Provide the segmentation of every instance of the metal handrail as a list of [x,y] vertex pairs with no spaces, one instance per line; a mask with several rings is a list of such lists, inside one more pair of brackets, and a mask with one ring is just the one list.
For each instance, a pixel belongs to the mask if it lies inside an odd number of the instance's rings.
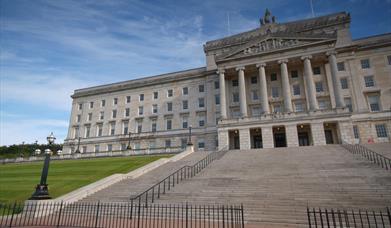
[[387,170],[391,170],[391,159],[384,156],[376,152],[375,152],[360,144],[351,144],[344,142],[342,145],[344,148],[353,154],[356,154],[360,155],[365,158]]
[[143,192],[134,197],[130,198],[131,202],[135,201],[139,203],[139,204],[144,203],[147,207],[149,202],[154,203],[156,197],[158,200],[162,194],[164,194],[172,188],[181,181],[192,178],[193,177],[200,172],[212,162],[215,160],[220,159],[228,150],[225,146],[223,149],[211,153],[193,165],[186,165],[180,168],[169,175],[159,182],[155,184]]

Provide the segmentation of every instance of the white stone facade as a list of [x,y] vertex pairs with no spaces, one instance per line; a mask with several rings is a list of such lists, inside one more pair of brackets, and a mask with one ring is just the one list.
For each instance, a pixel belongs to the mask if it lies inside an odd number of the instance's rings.
[[192,140],[196,150],[214,150],[218,148],[244,149],[257,148],[270,148],[284,146],[323,145],[327,143],[340,143],[379,142],[390,141],[391,117],[391,35],[387,34],[356,40],[351,39],[349,30],[350,16],[344,12],[311,19],[287,23],[267,23],[254,30],[217,40],[207,42],[204,46],[206,57],[206,67],[78,90],[73,95],[73,103],[68,134],[63,151],[71,154],[78,148],[82,152],[117,150],[125,150],[129,142],[129,131],[131,147],[136,149],[185,146],[188,139],[188,127],[192,125]]

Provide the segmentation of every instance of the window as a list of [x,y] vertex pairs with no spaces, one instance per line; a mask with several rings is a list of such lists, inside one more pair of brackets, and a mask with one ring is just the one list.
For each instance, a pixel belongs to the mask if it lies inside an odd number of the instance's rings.
[[295,105],[295,111],[298,112],[303,112],[304,111],[303,104],[302,102],[296,102]]
[[214,87],[215,89],[219,89],[220,85],[219,86],[219,81],[214,81]]
[[181,147],[182,149],[186,148],[187,144],[187,138],[181,138]]
[[359,131],[358,126],[354,125],[353,128],[354,137],[355,139],[359,139]]
[[144,101],[144,94],[140,94],[139,97],[139,101]]
[[188,87],[184,87],[182,90],[182,94],[184,95],[188,95]]
[[151,125],[151,130],[152,132],[156,132],[157,130],[157,126],[156,121],[153,121]]
[[115,122],[111,122],[110,125],[110,134],[111,136],[115,135]]
[[118,103],[118,98],[114,98],[113,101],[113,105],[117,105]]
[[129,121],[128,123],[128,121],[124,121],[123,124],[123,134],[126,135],[129,133],[128,128]]
[[215,104],[218,105],[220,104],[220,95],[215,95]]
[[324,91],[323,88],[323,83],[321,82],[315,82],[316,92],[319,93]]
[[348,89],[348,83],[347,78],[341,78],[340,80],[342,90],[343,89]]
[[157,112],[158,114],[158,105],[157,104],[153,104],[152,107],[152,113],[156,114]]
[[257,84],[257,78],[258,77],[255,76],[251,77],[251,84]]
[[391,65],[391,55],[389,55],[388,57],[387,55],[388,65]]
[[78,138],[79,136],[79,127],[75,127],[74,130],[73,135],[74,133],[74,138]]
[[318,105],[319,103],[319,109],[321,109],[322,110],[327,108],[327,106],[326,101],[323,100],[319,101]]
[[354,111],[352,109],[352,107],[351,98],[344,98],[344,100],[345,104],[349,111],[350,112]]
[[80,114],[76,116],[76,122],[79,123],[80,123],[81,119],[81,115]]
[[101,100],[101,107],[105,107],[105,103],[106,104],[105,100]]
[[362,69],[366,69],[370,68],[370,63],[369,59],[365,59],[361,60],[361,67]]
[[173,95],[173,91],[174,90],[170,89],[168,90],[167,91],[167,97],[172,97]]
[[125,143],[121,143],[121,150],[123,151],[127,149],[127,147]]
[[111,152],[112,150],[112,144],[108,144],[107,147],[107,151]]
[[87,151],[87,146],[83,146],[82,149],[82,153],[86,153]]
[[188,108],[188,100],[183,100],[182,102],[182,106],[183,110],[187,110]]
[[204,116],[200,116],[199,119],[199,127],[201,127],[205,126],[205,117]]
[[237,87],[238,85],[238,80],[236,79],[234,80],[232,80],[232,85],[233,87]]
[[204,149],[205,147],[205,143],[203,139],[199,139],[198,142],[198,149]]
[[251,93],[252,100],[258,100],[258,91],[256,90],[252,90]]
[[170,112],[172,111],[172,102],[167,102],[167,111]]
[[278,98],[279,96],[279,88],[277,87],[273,87],[271,88],[272,92],[272,98]]
[[269,76],[271,77],[271,81],[277,81],[277,74],[275,73],[273,73]]
[[99,145],[95,145],[94,148],[94,152],[97,153],[98,153],[100,148],[99,149]]
[[82,110],[82,108],[83,104],[81,103],[79,103],[78,106],[78,110]]
[[365,83],[365,87],[374,87],[375,85],[374,81],[374,77],[371,75],[369,76],[365,76],[364,79]]
[[92,109],[94,105],[94,102],[90,102],[89,108]]
[[279,104],[275,104],[273,107],[274,112],[277,113],[281,113],[282,111],[281,105]]
[[104,111],[101,111],[100,114],[99,119],[102,120],[104,119]]
[[261,108],[257,106],[258,107],[252,107],[252,114],[253,116],[257,116],[261,115]]
[[300,95],[300,85],[298,84],[294,85],[293,86],[293,95]]
[[130,108],[126,108],[125,111],[125,117],[129,117],[130,115]]
[[138,142],[134,144],[135,151],[136,150],[140,150],[140,143]]
[[139,106],[138,111],[139,116],[143,115],[143,106]]
[[140,121],[138,122],[137,123],[137,133],[141,133],[142,131],[142,122]]
[[185,128],[183,129],[188,128],[188,117],[183,117],[182,120],[182,128]]
[[87,125],[85,127],[85,138],[89,138],[90,136],[90,127],[91,126]]
[[199,84],[199,91],[200,93],[204,92],[205,87],[202,83],[200,86]]
[[166,128],[167,130],[171,130],[172,128],[172,119],[167,119],[166,122]]
[[239,102],[239,93],[233,93],[233,102]]
[[113,119],[117,117],[117,110],[112,110],[112,117]]
[[156,99],[158,99],[158,92],[154,92],[153,94],[153,98]]
[[320,67],[314,67],[313,70],[313,74],[316,75],[320,75],[321,74],[321,70]]
[[291,78],[298,78],[298,71],[297,70],[293,70],[292,72],[291,70]]
[[204,98],[200,98],[198,99],[199,107],[200,108],[204,108],[205,107]]
[[345,66],[344,62],[339,62],[338,61],[337,66],[338,71],[345,71]]
[[104,125],[101,124],[97,125],[97,135],[98,137],[102,136],[103,130],[103,126]]
[[131,101],[131,96],[126,96],[126,103],[130,103]]
[[91,121],[92,119],[92,113],[88,113],[87,121]]
[[385,124],[378,124],[376,125],[375,125],[377,136],[377,137],[381,138],[386,137],[388,136],[387,131]]
[[369,95],[368,97],[369,107],[370,105],[370,110],[374,112],[376,111],[380,111],[379,96],[380,95]]
[[165,140],[165,146],[166,148],[171,147],[171,140],[167,139],[169,140]]

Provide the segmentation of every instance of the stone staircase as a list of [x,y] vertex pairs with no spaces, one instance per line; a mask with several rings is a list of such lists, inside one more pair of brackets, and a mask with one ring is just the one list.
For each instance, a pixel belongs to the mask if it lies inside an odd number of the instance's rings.
[[391,143],[377,143],[373,144],[361,144],[371,150],[384,156],[391,159]]
[[[327,145],[329,146],[304,147],[239,151],[230,151],[219,160],[215,161],[194,178],[183,182],[161,197],[156,203],[170,204],[187,202],[191,204],[201,205],[218,204],[243,204],[245,209],[245,219],[250,224],[259,224],[271,226],[307,226],[306,207],[339,208],[382,208],[391,205],[391,173],[379,167],[346,151],[340,145]],[[113,188],[116,194],[121,193]],[[124,198],[113,197],[119,200]]]

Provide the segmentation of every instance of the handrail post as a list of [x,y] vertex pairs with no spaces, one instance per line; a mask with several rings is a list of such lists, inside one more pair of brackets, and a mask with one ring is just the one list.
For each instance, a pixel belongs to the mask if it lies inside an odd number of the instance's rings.
[[60,225],[60,223],[62,212],[63,201],[61,201],[59,213],[59,217],[58,218],[56,227],[59,227]]
[[16,206],[16,202],[15,200],[14,205],[12,211],[10,222],[9,227],[12,227],[12,224],[15,210]]
[[95,227],[94,225],[95,228],[98,227],[98,223],[99,213],[100,205],[100,201],[98,201],[96,214],[95,223]]

